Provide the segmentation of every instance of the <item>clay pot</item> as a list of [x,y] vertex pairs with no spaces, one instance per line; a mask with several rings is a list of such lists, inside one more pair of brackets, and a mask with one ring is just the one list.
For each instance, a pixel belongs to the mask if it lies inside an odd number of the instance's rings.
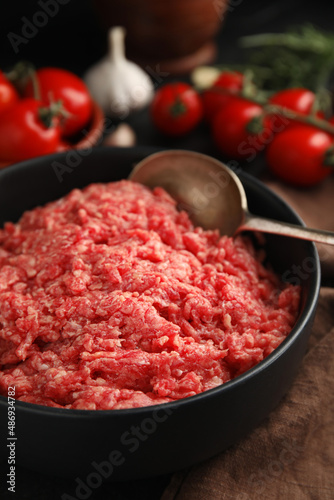
[[173,73],[185,73],[197,65],[212,62],[216,54],[214,39],[220,28],[227,8],[228,0],[92,0],[101,24],[107,30],[110,26],[120,25],[125,27],[127,31],[126,42],[127,54],[129,58],[143,65],[155,65],[159,64],[161,69]]

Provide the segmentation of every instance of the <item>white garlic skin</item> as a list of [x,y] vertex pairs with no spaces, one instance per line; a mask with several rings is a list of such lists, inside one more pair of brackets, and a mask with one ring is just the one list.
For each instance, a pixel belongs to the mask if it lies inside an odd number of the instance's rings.
[[104,139],[103,144],[104,146],[117,147],[131,147],[135,146],[136,142],[136,135],[133,129],[126,123],[120,123],[115,130]]
[[126,59],[124,53],[124,38],[125,32],[123,28],[117,27],[109,30],[109,39],[110,43],[109,54],[89,69],[84,77],[85,82],[90,91],[93,99],[100,105],[107,116],[115,116],[122,119],[126,118],[131,112],[141,109],[150,103],[154,94],[154,86],[149,76],[136,64]]
[[100,105],[104,112],[108,114],[109,108],[110,99],[109,95],[110,93],[110,87],[112,83],[110,77],[110,62],[106,57],[99,62],[93,65],[87,72],[84,76],[84,80],[87,86],[94,101]]

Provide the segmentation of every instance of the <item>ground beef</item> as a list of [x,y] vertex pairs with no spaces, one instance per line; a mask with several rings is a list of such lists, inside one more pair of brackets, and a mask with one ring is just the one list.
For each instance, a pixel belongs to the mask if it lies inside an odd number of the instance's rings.
[[7,396],[8,386],[15,386],[17,400],[49,406],[76,409],[116,409],[138,407],[167,402],[194,395],[230,380],[252,367],[269,355],[289,334],[298,314],[300,289],[287,284],[283,285],[275,274],[264,267],[248,239],[219,237],[218,232],[194,228],[185,212],[178,212],[174,202],[164,190],[158,188],[153,191],[127,180],[114,183],[90,185],[83,190],[76,189],[62,199],[24,213],[18,224],[6,223],[0,235],[0,393]]

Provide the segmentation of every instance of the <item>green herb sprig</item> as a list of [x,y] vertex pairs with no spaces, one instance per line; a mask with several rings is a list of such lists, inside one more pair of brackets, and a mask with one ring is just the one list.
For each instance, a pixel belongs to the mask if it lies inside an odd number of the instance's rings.
[[240,46],[246,49],[252,49],[247,66],[253,72],[255,84],[262,88],[268,90],[277,90],[290,87],[302,86],[316,92],[320,89],[329,86],[334,72],[334,34],[317,28],[311,24],[307,24],[288,29],[285,33],[265,33],[243,37],[239,40]]

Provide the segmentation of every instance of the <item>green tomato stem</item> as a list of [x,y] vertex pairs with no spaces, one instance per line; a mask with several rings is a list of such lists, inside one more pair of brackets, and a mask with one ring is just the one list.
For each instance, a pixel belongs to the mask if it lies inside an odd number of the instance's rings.
[[53,123],[53,119],[57,117],[61,118],[65,116],[66,112],[64,112],[63,105],[61,100],[57,100],[59,101],[53,102],[48,106],[43,107],[39,108],[39,117],[42,122],[46,128],[48,128],[52,127]]
[[268,114],[278,114],[285,117],[299,122],[304,124],[313,126],[334,136],[334,126],[327,121],[320,118],[312,114],[308,115],[301,114],[283,107],[276,105],[267,104],[264,107],[265,112]]
[[41,100],[41,96],[40,91],[36,70],[33,64],[27,61],[20,61],[13,67],[11,71],[6,74],[6,76],[14,85],[19,91],[22,94],[29,80],[32,82],[34,98],[37,100]]
[[187,110],[187,107],[179,100],[177,100],[170,108],[171,115],[176,118],[177,117],[184,114]]
[[270,104],[266,96],[265,97],[262,93],[251,96],[250,87],[246,87],[246,92],[242,91],[238,94],[232,94],[226,90],[218,87],[211,87],[210,91],[223,95],[229,95],[243,98],[251,102],[259,105],[263,107],[263,116],[270,114],[277,114],[304,124],[311,125],[334,136],[334,126],[326,120],[320,118],[312,113],[308,115],[302,114],[281,106]]

